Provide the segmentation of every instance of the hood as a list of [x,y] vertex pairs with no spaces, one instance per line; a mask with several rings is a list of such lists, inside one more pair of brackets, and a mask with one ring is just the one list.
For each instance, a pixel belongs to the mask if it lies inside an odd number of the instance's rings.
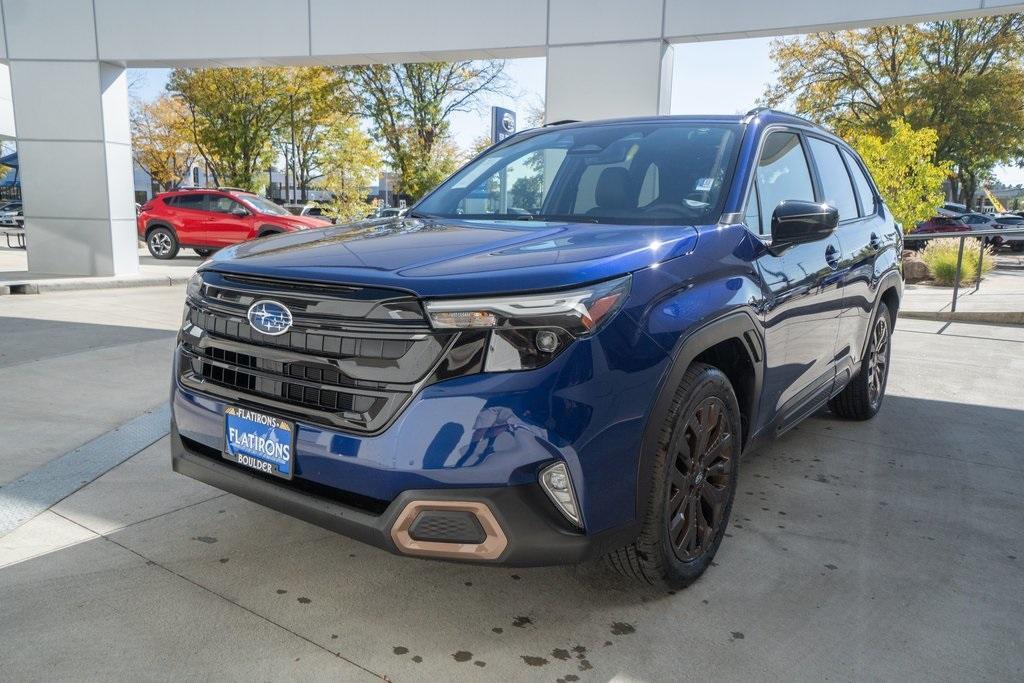
[[693,226],[647,226],[549,222],[426,220],[401,218],[278,235],[221,249],[204,268],[224,272],[346,284],[357,284],[400,288],[424,296],[461,296],[547,290],[602,280],[644,268],[693,251],[698,235]]
[[321,228],[332,224],[328,221],[318,217],[310,216],[295,215],[285,216],[279,216],[268,214],[268,215],[280,222],[289,224],[295,226],[302,226],[306,228]]

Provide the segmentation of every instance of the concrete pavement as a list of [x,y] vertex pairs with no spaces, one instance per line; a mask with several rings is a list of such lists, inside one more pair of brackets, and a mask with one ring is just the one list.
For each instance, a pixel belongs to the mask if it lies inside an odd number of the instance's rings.
[[[711,572],[687,590],[671,594],[622,583],[597,567],[517,569],[460,565],[396,557],[249,503],[170,472],[166,440],[159,441],[0,539],[0,659],[10,680],[252,678],[439,680],[750,680],[978,679],[1019,680],[1024,674],[1024,570],[1024,466],[1020,444],[1024,431],[1024,328],[898,321],[889,391],[881,413],[868,424],[840,421],[823,412],[743,463],[731,526]],[[121,345],[83,325],[72,294],[28,296],[39,307],[18,309],[14,319],[68,323],[43,330],[27,329],[17,343],[3,330],[4,352],[29,346],[1,374],[32,363],[73,391],[89,391],[88,359],[116,372],[118,362],[93,356],[104,349],[73,349],[73,336],[124,351],[119,385],[97,388],[93,432],[165,396],[171,330],[179,314],[181,288],[168,288],[175,296],[146,298],[157,290],[91,293],[89,311],[111,311],[114,338],[142,337]],[[26,409],[4,443],[48,443],[32,461],[56,457],[66,443],[86,441],[87,416],[68,421]],[[20,458],[0,454],[0,474],[21,466]],[[160,350],[144,356],[129,349],[148,345]],[[56,366],[67,355],[83,361]],[[40,407],[45,397],[24,395]],[[44,381],[30,392],[48,392]]]

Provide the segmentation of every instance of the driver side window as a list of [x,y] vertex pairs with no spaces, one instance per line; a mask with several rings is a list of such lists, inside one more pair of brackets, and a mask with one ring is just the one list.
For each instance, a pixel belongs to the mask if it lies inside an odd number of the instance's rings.
[[[773,132],[767,137],[762,149],[746,211],[747,226],[763,235],[770,234],[771,217],[776,207],[783,201],[790,200],[815,201],[813,185],[800,137],[796,133],[784,132]],[[756,220],[756,225],[749,222]]]

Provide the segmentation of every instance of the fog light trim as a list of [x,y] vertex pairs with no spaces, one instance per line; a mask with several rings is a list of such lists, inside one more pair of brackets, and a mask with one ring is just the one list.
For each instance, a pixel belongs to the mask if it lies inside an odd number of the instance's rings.
[[576,527],[583,529],[583,525],[577,498],[567,465],[563,462],[557,462],[542,470],[539,477],[541,487],[552,502],[562,515]]

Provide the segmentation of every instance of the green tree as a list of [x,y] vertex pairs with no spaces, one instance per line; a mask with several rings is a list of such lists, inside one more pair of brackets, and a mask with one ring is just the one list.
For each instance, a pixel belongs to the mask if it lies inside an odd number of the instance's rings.
[[915,129],[929,128],[936,132],[935,159],[952,161],[951,176],[958,200],[971,206],[979,182],[996,164],[1024,160],[1024,14],[1010,14],[1001,16],[942,21],[903,26],[884,26],[852,31],[826,32],[774,41],[771,54],[778,73],[777,81],[767,89],[764,100],[775,106],[792,100],[797,112],[827,124],[843,134],[858,130],[886,137],[890,120],[903,118]]
[[885,202],[905,231],[909,231],[919,222],[928,219],[943,201],[944,197],[942,185],[951,170],[948,162],[932,163],[938,135],[931,129],[914,130],[903,119],[893,119],[889,125],[889,135],[885,138],[869,132],[852,132],[849,137],[850,143],[862,157],[878,187]]
[[285,102],[286,82],[285,69],[260,67],[256,68],[230,68],[174,69],[167,86],[168,91],[183,100],[188,110],[189,122],[197,148],[209,166],[217,183],[256,191],[263,186],[265,176],[263,172],[275,157],[271,142],[272,135],[286,112]]
[[458,167],[459,155],[450,138],[450,117],[453,113],[473,110],[479,106],[480,97],[487,93],[505,93],[509,90],[504,74],[505,62],[500,60],[356,66],[349,68],[354,89],[361,103],[361,111],[372,123],[375,135],[381,142],[388,161],[399,177],[399,190],[415,199],[433,187]]
[[367,200],[369,187],[374,182],[381,167],[381,156],[368,135],[362,129],[356,116],[335,113],[327,130],[323,154],[323,176],[319,185],[333,195],[333,200],[323,206],[329,215],[345,222],[361,219],[372,210],[372,204]]
[[338,115],[352,115],[356,107],[342,72],[328,67],[300,67],[285,70],[285,84],[281,99],[285,112],[274,132],[274,145],[283,157],[304,202],[307,198],[307,188],[324,173],[322,165],[333,144],[332,137],[337,134]]

